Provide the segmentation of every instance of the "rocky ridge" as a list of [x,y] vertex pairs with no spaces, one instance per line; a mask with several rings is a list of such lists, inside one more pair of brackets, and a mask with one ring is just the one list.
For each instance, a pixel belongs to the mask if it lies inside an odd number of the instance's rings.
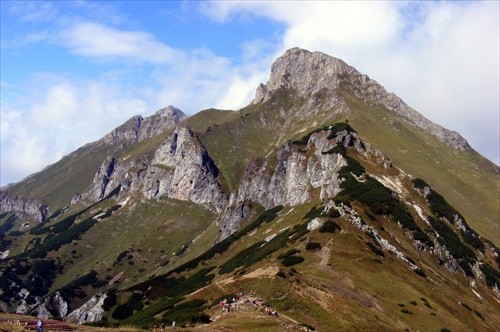
[[[122,125],[116,128],[99,140],[88,144],[64,157],[63,159],[69,159],[77,156],[86,148],[90,148],[88,153],[92,153],[93,148],[105,145],[110,145],[121,144],[121,149],[160,134],[172,128],[186,117],[184,113],[173,106],[169,106],[159,110],[149,117],[144,118],[139,115],[133,117]],[[8,193],[9,188],[15,187],[15,184],[11,184],[0,190],[0,213],[5,213],[14,212],[21,219],[27,215],[42,223],[49,216],[50,212],[50,207],[44,202],[38,199],[33,199],[27,198],[17,195],[12,195]],[[102,189],[97,195],[94,191],[91,195],[98,196],[91,198],[95,200],[103,198],[99,195],[104,191]],[[80,195],[76,194],[71,200],[71,205],[80,199]],[[35,175],[31,175],[22,181],[33,181]],[[98,170],[97,173],[105,171],[110,173],[111,169],[105,170]],[[106,160],[102,163],[106,164]],[[95,188],[90,190],[95,191]]]
[[5,192],[0,192],[0,213],[5,213],[14,212],[18,218],[22,219],[28,217],[34,218],[37,222],[42,222],[49,216],[50,210],[49,206],[37,199],[27,199],[22,197],[16,196],[11,196]]
[[216,213],[220,212],[228,200],[218,181],[218,170],[203,144],[190,129],[184,126],[178,126],[160,145],[156,150],[153,159],[142,156],[129,160],[126,158],[119,160],[109,157],[104,160],[102,165],[96,173],[93,183],[88,191],[81,197],[94,202],[103,198],[120,186],[121,195],[132,192],[140,192],[145,198],[152,199],[164,196],[185,201],[191,201],[201,205]]
[[159,134],[171,128],[181,121],[186,117],[184,113],[178,109],[172,106],[167,107],[159,110],[149,117],[144,118],[139,115],[133,117],[120,126],[116,128],[99,140],[97,144],[106,144],[110,145],[120,143],[124,146],[132,145]]
[[269,80],[266,84],[262,84],[257,88],[255,97],[253,101],[254,104],[265,102],[279,89],[292,90],[301,98],[305,99],[307,107],[303,112],[308,113],[312,112],[318,101],[323,100],[322,108],[331,108],[340,100],[336,90],[341,87],[348,87],[360,98],[371,104],[384,106],[388,109],[408,119],[412,124],[433,134],[441,141],[459,150],[466,150],[470,149],[468,142],[456,132],[448,130],[432,122],[410,107],[394,94],[386,91],[380,84],[359,72],[355,68],[348,65],[342,60],[326,55],[320,52],[311,52],[298,48],[292,48],[286,52],[273,63]]

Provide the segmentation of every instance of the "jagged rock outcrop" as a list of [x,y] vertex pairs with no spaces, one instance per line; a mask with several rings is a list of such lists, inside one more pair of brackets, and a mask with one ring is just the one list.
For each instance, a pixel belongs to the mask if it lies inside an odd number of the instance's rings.
[[22,297],[20,302],[16,309],[16,314],[24,314],[35,313],[37,317],[49,319],[50,318],[65,318],[69,311],[69,307],[67,302],[63,298],[59,292],[56,292],[51,295],[47,297],[41,302],[42,299],[36,295],[33,302],[29,304],[25,301],[30,294],[26,289],[22,289],[18,296]]
[[46,298],[42,304],[41,304],[35,309],[37,317],[44,318],[61,318],[59,319],[65,318],[69,311],[68,303],[64,300],[59,292],[57,292],[52,295]]
[[317,101],[322,100],[322,108],[331,108],[341,99],[335,90],[340,87],[350,89],[355,95],[369,104],[380,104],[409,120],[412,124],[433,134],[441,141],[459,150],[466,150],[470,149],[468,142],[456,132],[448,130],[432,122],[410,107],[394,94],[386,91],[379,83],[360,73],[353,67],[349,66],[343,61],[319,52],[311,52],[298,48],[292,48],[273,63],[269,80],[265,85],[261,84],[257,89],[253,103],[267,102],[275,92],[281,89],[294,91],[299,98],[303,98],[312,108],[307,108],[306,112],[312,112],[317,106]]
[[89,189],[85,195],[85,197],[90,199],[92,201],[96,201],[100,200],[106,196],[108,185],[111,176],[115,170],[115,165],[116,161],[113,157],[106,157],[103,162],[97,171],[94,177],[93,183],[94,185]]
[[0,192],[0,213],[4,213],[13,212],[21,219],[27,216],[33,218],[39,222],[43,222],[49,215],[50,211],[49,207],[44,203],[37,199],[28,199],[18,196],[11,196],[5,192]]
[[66,318],[65,321],[80,324],[90,323],[100,321],[104,312],[103,305],[106,298],[106,294],[97,294],[80,307],[71,312]]
[[244,208],[246,202],[257,202],[267,209],[280,205],[296,206],[311,200],[312,194],[315,189],[319,189],[319,195],[322,200],[335,196],[340,190],[341,180],[338,176],[338,171],[347,164],[344,157],[338,153],[330,153],[331,149],[337,145],[337,139],[328,139],[329,131],[312,134],[307,144],[306,150],[310,150],[310,153],[306,153],[289,141],[282,146],[277,153],[277,162],[270,158],[263,160],[255,160],[248,163],[237,194],[232,197],[231,201],[219,223],[221,231],[220,238],[224,239],[237,230],[245,217]]
[[184,126],[180,126],[163,141],[157,149],[152,159],[142,156],[132,159],[117,160],[110,157],[106,158],[96,174],[92,185],[84,197],[93,201],[97,201],[105,197],[119,186],[126,192],[139,192],[149,199],[163,196],[196,203],[206,207],[216,213],[220,212],[227,202],[227,198],[218,181],[218,170],[203,144],[190,129]]
[[133,117],[120,126],[116,128],[102,138],[99,142],[107,144],[114,144],[121,143],[126,146],[137,143],[151,137],[159,134],[171,128],[181,121],[186,116],[183,112],[172,106],[167,107],[159,110],[151,116],[144,118],[139,115]]

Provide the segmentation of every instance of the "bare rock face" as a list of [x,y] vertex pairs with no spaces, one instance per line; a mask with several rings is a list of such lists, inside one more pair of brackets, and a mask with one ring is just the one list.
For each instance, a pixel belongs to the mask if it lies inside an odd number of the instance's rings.
[[100,321],[104,312],[103,305],[106,298],[106,294],[96,294],[88,301],[80,307],[71,312],[66,318],[65,321],[80,324],[90,323]]
[[119,186],[126,192],[139,192],[149,199],[165,196],[185,201],[191,201],[207,208],[216,213],[220,212],[227,202],[227,198],[218,181],[218,169],[201,142],[188,127],[179,126],[172,134],[165,139],[157,149],[154,156],[151,160],[143,156],[127,160],[116,160],[110,157],[106,158],[96,173],[93,183],[84,197],[93,201],[97,201],[107,196]]
[[0,213],[13,212],[20,218],[27,216],[33,218],[39,222],[43,222],[49,215],[50,211],[49,207],[41,201],[37,199],[27,199],[22,197],[16,196],[11,196],[5,192],[0,192]]
[[[218,169],[201,142],[188,127],[180,126],[159,146],[151,163],[151,170],[156,173],[149,172],[147,180],[145,184],[145,195],[150,198],[167,195],[166,196],[180,200],[191,201],[208,207],[215,212],[220,212],[227,201],[227,198],[223,192],[218,181]],[[158,176],[157,171],[164,174],[166,176]]]
[[93,201],[98,201],[104,198],[106,195],[111,175],[114,173],[116,160],[111,157],[107,157],[97,171],[94,177],[93,184],[89,190],[84,196],[89,199]]
[[301,150],[290,142],[285,143],[279,150],[277,154],[277,162],[269,158],[263,161],[256,160],[247,164],[244,175],[237,194],[231,196],[230,202],[219,223],[221,231],[220,239],[226,238],[238,229],[246,215],[245,203],[256,202],[268,209],[280,205],[294,206],[306,203],[311,200],[313,191],[319,190],[320,200],[335,196],[340,190],[341,181],[338,176],[338,171],[348,163],[341,154],[327,152],[337,145],[337,139],[328,139],[328,131],[312,134],[306,146],[307,153]]
[[65,318],[68,313],[69,309],[68,304],[62,297],[58,291],[52,295],[46,298],[43,303],[36,308],[37,316],[43,318]]
[[386,91],[381,85],[367,76],[360,73],[353,67],[347,65],[344,61],[324,54],[320,52],[311,52],[298,48],[292,48],[274,62],[269,80],[265,85],[261,84],[257,89],[253,103],[267,102],[275,92],[281,89],[292,90],[301,98],[305,99],[307,104],[315,107],[314,100],[323,99],[323,108],[331,108],[338,100],[338,95],[334,92],[341,85],[352,90],[355,95],[366,102],[376,105],[382,105],[394,112],[406,118],[412,124],[433,134],[441,141],[459,150],[466,150],[470,149],[468,142],[456,132],[448,130],[432,122],[411,108],[395,95]]

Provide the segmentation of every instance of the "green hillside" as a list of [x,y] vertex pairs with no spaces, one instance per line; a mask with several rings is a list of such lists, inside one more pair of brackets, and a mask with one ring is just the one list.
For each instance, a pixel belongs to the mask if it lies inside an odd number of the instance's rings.
[[[344,74],[337,76],[342,84],[306,94],[285,84],[294,80],[288,77],[263,100],[236,111],[206,109],[179,123],[183,131],[172,128],[130,146],[98,144],[87,145],[31,177],[7,189],[8,195],[39,199],[49,205],[54,214],[42,223],[26,222],[18,211],[0,212],[0,309],[34,315],[47,314],[72,323],[87,321],[85,329],[116,328],[151,329],[154,323],[173,324],[185,331],[489,331],[500,327],[500,271],[499,168],[471,149],[462,151],[441,142],[436,136],[357,91],[361,86]],[[84,199],[68,207],[74,193],[84,194],[88,187],[102,188],[110,183],[105,198]],[[108,155],[116,158],[118,166],[106,178],[92,183],[95,173]],[[289,188],[297,197],[278,196]],[[224,299],[232,304],[231,311],[223,310]]]

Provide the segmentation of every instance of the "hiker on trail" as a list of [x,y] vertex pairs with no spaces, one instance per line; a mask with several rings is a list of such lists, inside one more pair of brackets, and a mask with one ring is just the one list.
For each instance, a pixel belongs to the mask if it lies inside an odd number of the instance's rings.
[[42,332],[43,330],[43,323],[41,319],[39,321],[38,319],[37,326],[37,330],[38,332]]
[[157,325],[155,322],[153,328],[154,328],[154,332],[158,331],[157,330]]
[[172,330],[175,330],[176,326],[176,322],[174,320],[172,323],[172,328],[171,326]]
[[162,321],[161,326],[161,330],[159,331],[164,332],[165,325]]

